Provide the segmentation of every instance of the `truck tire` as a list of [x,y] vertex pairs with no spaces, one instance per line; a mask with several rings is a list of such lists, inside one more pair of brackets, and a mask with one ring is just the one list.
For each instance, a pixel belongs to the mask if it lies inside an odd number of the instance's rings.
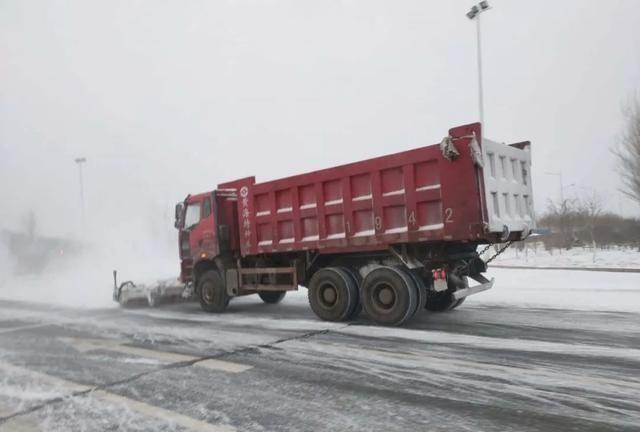
[[453,296],[451,290],[447,290],[439,293],[434,292],[430,292],[426,302],[425,309],[426,309],[432,312],[444,312],[453,309],[458,301]]
[[214,313],[218,313],[224,311],[228,304],[230,299],[227,294],[224,283],[218,271],[210,270],[206,272],[199,278],[198,283],[197,295],[202,309],[207,312]]
[[444,312],[452,310],[459,306],[464,302],[465,298],[457,299],[452,295],[457,289],[468,288],[468,282],[466,278],[463,279],[464,284],[460,284],[460,286],[456,286],[450,279],[448,282],[448,290],[438,293],[434,292],[430,292],[425,307],[428,310],[432,312]]
[[457,308],[459,306],[465,301],[466,297],[464,297],[458,300],[451,306],[450,310]]
[[258,293],[259,297],[263,300],[264,303],[271,304],[276,304],[280,302],[286,295],[286,291],[262,291]]
[[427,300],[428,290],[426,285],[420,276],[409,270],[405,272],[410,275],[415,285],[418,292],[418,298],[416,310],[414,315],[424,310],[426,305]]
[[361,300],[364,310],[371,319],[380,324],[397,326],[402,324],[412,317],[416,310],[418,302],[418,290],[410,275],[403,270],[387,266],[382,266],[373,270],[365,277],[362,285]]
[[311,278],[308,289],[308,297],[311,308],[316,315],[323,320],[328,321],[343,321],[349,319],[352,315],[358,303],[358,292],[357,287],[351,276],[347,272],[342,269],[333,267],[327,267],[316,272]]
[[360,292],[362,284],[363,279],[358,270],[358,269],[347,267],[340,267],[340,269],[347,273],[355,284],[357,293],[357,302],[356,306],[351,314],[347,319],[352,319],[357,318],[362,311],[362,305],[360,299]]

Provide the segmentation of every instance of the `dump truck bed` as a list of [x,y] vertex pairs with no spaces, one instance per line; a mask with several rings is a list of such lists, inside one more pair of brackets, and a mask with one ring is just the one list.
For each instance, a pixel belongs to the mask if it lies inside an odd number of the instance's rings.
[[533,217],[531,203],[530,156],[526,142],[509,146],[487,140],[483,144],[480,123],[451,129],[442,143],[258,184],[253,177],[219,185],[219,190],[236,190],[240,249],[243,256],[277,252],[316,250],[327,253],[385,249],[394,244],[416,242],[452,241],[481,243],[521,235],[531,228]]

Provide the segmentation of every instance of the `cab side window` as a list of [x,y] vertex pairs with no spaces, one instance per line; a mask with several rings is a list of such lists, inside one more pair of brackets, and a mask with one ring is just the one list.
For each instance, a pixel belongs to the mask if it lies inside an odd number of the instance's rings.
[[211,214],[211,202],[210,198],[206,198],[203,203],[202,218],[203,219],[204,219],[208,218]]

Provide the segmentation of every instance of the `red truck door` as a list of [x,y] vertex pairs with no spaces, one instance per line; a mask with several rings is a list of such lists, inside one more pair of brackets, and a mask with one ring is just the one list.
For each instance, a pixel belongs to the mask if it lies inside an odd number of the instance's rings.
[[218,250],[212,199],[212,194],[207,194],[203,196],[196,197],[188,203],[185,218],[185,229],[189,231],[189,239],[191,254],[196,261],[202,258],[212,258],[218,254]]

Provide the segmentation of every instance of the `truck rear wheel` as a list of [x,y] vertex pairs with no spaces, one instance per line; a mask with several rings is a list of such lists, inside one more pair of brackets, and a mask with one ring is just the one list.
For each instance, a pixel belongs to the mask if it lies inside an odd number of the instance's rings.
[[211,270],[206,272],[199,278],[197,291],[198,297],[201,307],[204,311],[218,313],[223,311],[228,305],[230,298],[228,297],[224,283],[219,273],[215,270]]
[[258,293],[259,297],[263,300],[264,303],[271,304],[276,304],[280,302],[286,295],[286,291],[262,291]]
[[353,311],[347,319],[352,319],[357,317],[362,311],[362,305],[360,299],[360,291],[362,284],[363,279],[359,272],[357,268],[344,267],[340,267],[340,269],[347,273],[355,284],[357,293],[357,303]]
[[361,299],[364,310],[369,317],[379,324],[390,325],[401,325],[414,315],[418,304],[418,290],[410,275],[401,269],[387,266],[382,266],[371,271],[364,279],[362,286],[362,294]]
[[308,289],[308,297],[310,305],[314,313],[320,318],[326,321],[343,321],[351,317],[358,304],[358,292],[356,284],[350,275],[341,268],[327,267],[316,272],[311,278]]
[[455,302],[451,307],[451,309],[454,309],[461,305],[464,301],[465,301],[466,297],[463,297]]
[[408,273],[412,279],[416,287],[418,293],[418,297],[416,310],[416,314],[424,310],[426,305],[427,299],[428,291],[427,287],[421,277],[410,271],[405,272]]
[[439,293],[433,292],[429,294],[425,308],[432,312],[444,312],[453,309],[458,301],[453,296],[451,291],[447,290]]

